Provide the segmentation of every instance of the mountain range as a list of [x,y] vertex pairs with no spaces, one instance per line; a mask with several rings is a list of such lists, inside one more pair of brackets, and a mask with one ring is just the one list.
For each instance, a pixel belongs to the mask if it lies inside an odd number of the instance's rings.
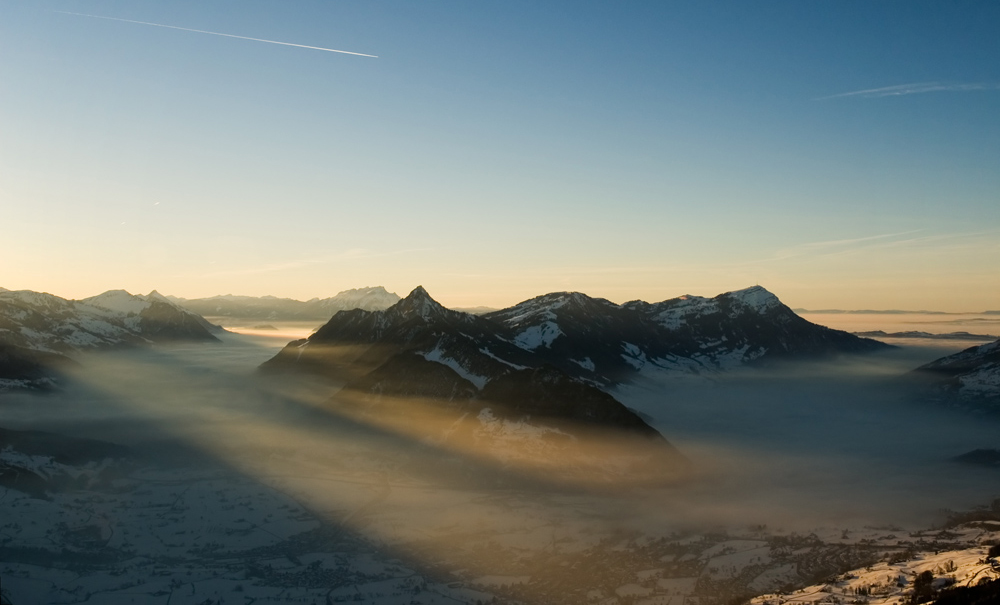
[[169,297],[172,302],[201,316],[214,317],[223,317],[241,320],[256,320],[285,321],[308,320],[325,321],[340,310],[361,309],[372,311],[386,309],[400,300],[399,296],[386,290],[380,286],[342,291],[333,297],[322,299],[316,298],[305,301],[270,296],[256,297],[227,295],[196,299],[188,299]]
[[983,334],[977,334],[961,331],[946,333],[930,333],[922,331],[908,331],[887,333],[881,330],[853,332],[854,335],[871,338],[905,338],[939,340],[971,340],[992,341],[997,339],[997,335]]
[[0,294],[0,389],[49,387],[63,370],[75,364],[72,357],[82,352],[169,342],[219,342],[213,333],[222,329],[199,316],[179,307],[154,291],[147,295],[133,295],[123,290],[113,290],[84,300],[68,300],[47,293],[2,290]]
[[[478,316],[444,308],[420,286],[386,311],[342,310],[308,338],[292,342],[260,368],[264,373],[302,372],[327,377],[344,385],[332,404],[351,414],[445,443],[478,450],[485,441],[497,446],[487,435],[561,435],[548,441],[550,451],[541,456],[535,448],[520,458],[536,460],[569,456],[577,467],[599,475],[593,458],[583,463],[584,454],[602,449],[593,444],[618,443],[602,457],[604,461],[630,458],[622,444],[644,443],[644,473],[658,465],[676,469],[683,458],[653,429],[605,390],[648,371],[714,372],[749,363],[873,351],[888,347],[882,343],[816,325],[801,319],[764,288],[758,286],[709,298],[686,296],[653,304],[637,301],[620,305],[579,293],[560,292],[540,296],[505,309]],[[531,439],[533,449],[546,440]]]
[[657,303],[634,301],[620,305],[579,293],[562,292],[543,295],[504,309],[479,316],[443,308],[421,286],[386,311],[351,310],[339,313],[307,339],[296,341],[264,365],[264,369],[294,368],[347,380],[374,369],[399,352],[409,350],[449,367],[478,388],[509,371],[548,364],[575,378],[607,388],[643,372],[664,370],[694,373],[713,372],[751,363],[874,351],[889,347],[882,343],[810,323],[794,313],[763,287],[756,286],[710,298],[684,296]]

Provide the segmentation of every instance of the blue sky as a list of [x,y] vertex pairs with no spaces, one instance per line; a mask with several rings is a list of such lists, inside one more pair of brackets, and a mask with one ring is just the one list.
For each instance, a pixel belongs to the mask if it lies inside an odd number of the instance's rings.
[[[81,297],[115,287],[196,297],[230,292],[308,298],[375,283],[403,293],[420,283],[445,304],[503,306],[551,290],[578,290],[619,301],[715,293],[761,283],[794,307],[1000,309],[1000,5],[990,2],[189,2],[0,0],[0,196],[7,234],[0,243],[0,285]],[[366,58],[54,12],[76,12],[378,55]]]

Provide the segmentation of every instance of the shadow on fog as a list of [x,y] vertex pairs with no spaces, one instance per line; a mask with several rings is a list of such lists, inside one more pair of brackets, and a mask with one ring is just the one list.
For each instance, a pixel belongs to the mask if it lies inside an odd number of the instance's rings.
[[[226,335],[222,345],[171,346],[148,351],[96,355],[86,359],[78,380],[63,392],[45,396],[7,396],[2,407],[6,427],[40,429],[122,443],[156,458],[183,463],[205,460],[287,491],[322,518],[355,535],[384,544],[422,543],[436,559],[461,553],[455,538],[471,528],[498,534],[532,524],[561,525],[564,532],[600,532],[623,527],[649,533],[723,526],[738,528],[761,524],[798,530],[866,524],[928,525],[937,519],[941,508],[961,509],[988,502],[1000,492],[997,473],[948,463],[948,458],[979,447],[997,447],[997,424],[906,400],[902,374],[953,349],[903,348],[877,356],[745,370],[698,380],[649,375],[613,393],[625,404],[654,418],[653,423],[697,467],[698,475],[683,484],[597,496],[587,491],[551,490],[547,484],[460,451],[442,451],[409,434],[338,415],[325,406],[331,387],[306,381],[258,383],[253,370],[286,343],[279,339]],[[358,486],[380,495],[359,515]],[[507,477],[501,491],[493,477]]]
[[[457,524],[468,526],[483,518],[503,516],[504,506],[494,506],[487,512],[475,503],[485,495],[468,486],[462,487],[462,476],[468,479],[468,464],[463,473],[449,472],[448,460],[411,439],[324,413],[315,405],[330,395],[328,386],[301,383],[279,394],[259,388],[252,374],[261,357],[267,359],[275,350],[261,352],[239,339],[230,340],[230,350],[219,346],[185,346],[94,355],[84,359],[83,369],[65,391],[42,396],[12,395],[0,401],[4,422],[11,428],[49,431],[122,443],[136,452],[136,458],[181,471],[190,467],[193,478],[208,470],[228,472],[284,492],[326,524],[328,538],[338,543],[319,546],[343,550],[345,542],[361,553],[377,550],[435,579],[451,582],[433,569],[459,551],[454,536],[436,529]],[[372,523],[371,514],[384,503],[392,508],[377,523]],[[419,544],[396,538],[412,528],[420,537]]]

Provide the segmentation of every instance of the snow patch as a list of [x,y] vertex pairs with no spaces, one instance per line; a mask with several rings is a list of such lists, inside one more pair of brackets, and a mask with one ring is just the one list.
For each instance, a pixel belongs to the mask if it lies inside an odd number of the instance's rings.
[[653,319],[663,327],[670,330],[676,330],[682,327],[688,319],[715,313],[719,311],[718,303],[713,299],[689,295],[684,295],[675,301],[671,301],[670,306],[654,315]]
[[776,296],[760,286],[753,286],[753,287],[728,293],[729,297],[739,301],[756,312],[761,313],[776,308],[782,304]]
[[644,352],[637,346],[631,343],[623,342],[622,345],[625,352],[620,356],[635,369],[640,371],[649,361]]
[[959,377],[960,386],[959,391],[962,396],[984,396],[994,394],[1000,392],[1000,364],[988,364],[970,373],[963,375]]
[[492,353],[487,347],[484,347],[479,349],[480,352],[493,359],[517,370],[527,369],[527,366],[512,363],[501,358]]
[[497,418],[489,407],[484,407],[476,417],[483,427],[475,431],[478,435],[491,437],[506,442],[545,443],[540,439],[547,434],[559,434],[575,440],[571,435],[555,428],[536,425],[520,421],[513,421]]
[[547,348],[550,348],[553,341],[559,336],[563,334],[558,325],[552,321],[547,321],[539,325],[529,327],[516,336],[514,340],[514,344],[519,347],[526,350],[532,351],[543,345]]
[[452,369],[463,378],[475,385],[477,389],[481,390],[485,385],[487,381],[486,377],[472,373],[461,365],[458,361],[445,355],[438,344],[432,351],[421,354],[426,360],[442,364]]

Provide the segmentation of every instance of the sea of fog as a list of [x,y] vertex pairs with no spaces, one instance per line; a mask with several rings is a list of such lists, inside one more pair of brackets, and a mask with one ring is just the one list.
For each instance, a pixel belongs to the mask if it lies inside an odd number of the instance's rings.
[[[87,356],[67,389],[46,395],[6,394],[0,401],[0,427],[51,431],[121,443],[156,460],[223,465],[242,474],[291,490],[303,505],[319,513],[342,514],[384,487],[378,511],[369,513],[365,531],[384,541],[403,540],[412,527],[457,524],[523,527],[524,516],[509,520],[495,505],[497,496],[520,498],[532,518],[560,519],[580,529],[625,525],[641,531],[765,525],[803,531],[818,527],[904,526],[925,528],[943,519],[943,509],[958,510],[985,504],[1000,496],[1000,476],[994,470],[959,465],[949,460],[972,449],[1000,447],[998,422],[906,399],[901,376],[918,365],[976,343],[941,341],[900,342],[901,348],[877,355],[688,377],[648,374],[612,392],[624,403],[646,415],[652,424],[692,462],[693,475],[677,484],[608,494],[550,492],[522,486],[518,492],[462,481],[470,473],[446,473],[440,459],[425,454],[422,443],[329,414],[324,405],[334,389],[317,382],[263,380],[254,370],[294,337],[308,334],[308,325],[278,325],[223,335],[221,344],[181,345]],[[888,332],[901,329],[885,320],[876,327]]]

